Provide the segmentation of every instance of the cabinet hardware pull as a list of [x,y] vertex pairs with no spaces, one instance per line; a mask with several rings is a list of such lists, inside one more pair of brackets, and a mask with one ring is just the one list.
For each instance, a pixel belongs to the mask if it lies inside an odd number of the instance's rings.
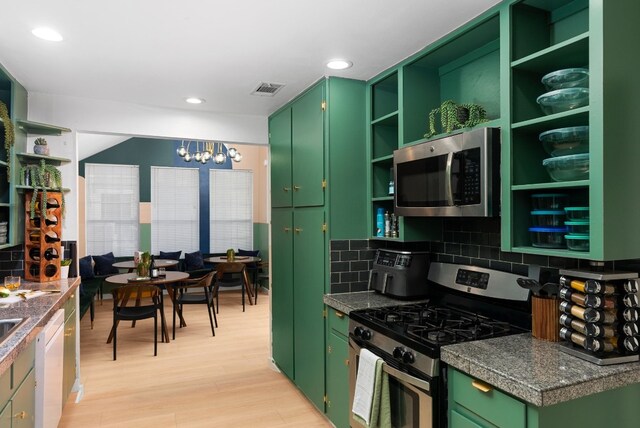
[[349,366],[349,359],[345,359],[344,363],[345,363],[346,366]]
[[284,227],[283,230],[285,233],[290,231],[291,229],[292,228]]
[[296,228],[294,229],[297,234],[298,232],[298,234],[302,232],[302,228]]
[[493,388],[487,384],[478,380],[473,380],[471,383],[473,387],[484,393],[490,392]]
[[22,411],[14,415],[14,418],[19,419],[24,419],[28,416],[27,415],[26,411]]
[[293,188],[294,191],[296,191],[300,190],[300,186],[294,185]]
[[283,187],[283,191],[288,192],[290,189],[291,191],[291,189],[287,187]]
[[339,318],[341,319],[344,318],[345,314],[337,311],[335,311],[335,315]]

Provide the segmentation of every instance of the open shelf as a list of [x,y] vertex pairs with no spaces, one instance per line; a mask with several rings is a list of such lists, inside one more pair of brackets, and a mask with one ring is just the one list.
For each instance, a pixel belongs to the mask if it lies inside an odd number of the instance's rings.
[[30,153],[17,153],[16,156],[21,159],[37,161],[41,160],[45,160],[47,163],[59,166],[64,163],[68,163],[72,161],[67,158],[56,157],[52,156],[42,155]]
[[71,129],[63,127],[52,125],[36,122],[25,120],[18,120],[17,123],[18,128],[24,131],[25,133],[35,135],[59,136],[65,133],[71,132]]
[[570,68],[575,68],[577,63],[586,66],[589,61],[588,55],[589,33],[587,32],[550,47],[534,53],[511,63],[512,68],[518,70],[523,70],[540,73],[547,73],[551,63],[555,69]]
[[[18,192],[22,193],[22,192],[34,190],[33,186],[17,185],[15,187]],[[59,190],[60,189],[54,188],[46,188],[47,192],[58,192]],[[62,192],[68,192],[71,190],[68,188],[62,188]],[[39,188],[37,189],[41,190],[43,189]]]
[[372,123],[384,118],[398,111],[398,73],[394,72],[371,86],[371,99],[372,109],[371,111]]
[[579,180],[577,181],[551,182],[549,183],[540,183],[521,185],[516,185],[512,186],[512,191],[540,190],[538,191],[547,190],[555,190],[564,188],[568,188],[589,187],[589,180]]
[[542,248],[530,246],[516,246],[518,247],[513,247],[511,251],[520,253],[535,254],[540,255],[560,257],[571,258],[588,258],[590,253],[589,252],[575,251],[567,249]]
[[513,130],[525,128],[534,132],[543,132],[547,130],[564,127],[588,125],[589,113],[589,106],[579,108],[559,113],[553,114],[511,124]]

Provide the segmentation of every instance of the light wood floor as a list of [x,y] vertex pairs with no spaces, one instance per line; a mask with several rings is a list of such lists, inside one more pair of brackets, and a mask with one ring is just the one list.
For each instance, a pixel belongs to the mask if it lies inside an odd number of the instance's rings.
[[[118,330],[118,360],[112,361],[112,345],[105,342],[111,325],[111,301],[96,304],[96,318],[94,329],[90,330],[89,313],[81,320],[81,377],[86,392],[80,403],[73,403],[73,396],[65,407],[59,427],[155,427],[330,427],[331,425],[315,407],[307,401],[291,382],[271,366],[269,350],[269,304],[267,295],[260,293],[258,306],[247,306],[246,313],[242,312],[239,292],[231,291],[221,295],[216,336],[212,337],[205,306],[193,305],[184,309],[188,327],[176,330],[176,341],[158,344],[158,356],[153,357],[153,320],[141,320],[134,329],[124,322]],[[166,298],[166,317],[171,323],[171,307]]]

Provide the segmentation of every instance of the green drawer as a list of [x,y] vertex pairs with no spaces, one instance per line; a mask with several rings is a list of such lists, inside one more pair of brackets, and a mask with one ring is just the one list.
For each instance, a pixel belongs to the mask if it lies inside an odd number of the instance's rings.
[[13,384],[12,388],[15,390],[22,382],[28,374],[30,370],[34,367],[35,355],[35,347],[36,343],[34,340],[27,348],[20,353],[14,362],[12,367],[13,373]]
[[76,289],[67,301],[65,302],[64,307],[65,314],[64,315],[65,320],[72,314],[76,307],[77,293],[78,295],[79,289]]
[[5,403],[9,400],[12,394],[11,385],[11,366],[0,376],[0,408],[4,407]]
[[[498,390],[487,384],[478,381],[456,370],[450,369],[450,375],[449,380],[454,402],[466,408],[491,423],[501,427],[522,427],[526,426],[526,404]],[[478,388],[488,388],[486,392]]]
[[342,312],[332,308],[328,307],[328,317],[329,327],[337,333],[345,337],[349,336],[348,335],[348,316]]

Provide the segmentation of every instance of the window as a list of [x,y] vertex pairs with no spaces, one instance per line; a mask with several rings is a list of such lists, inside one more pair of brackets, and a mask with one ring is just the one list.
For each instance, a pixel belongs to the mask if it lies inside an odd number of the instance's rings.
[[100,164],[85,164],[86,195],[87,253],[93,255],[97,255],[113,252],[115,256],[132,256],[139,248],[139,166]]
[[253,171],[239,170],[210,170],[210,252],[224,252],[230,248],[252,249],[253,245]]
[[158,254],[160,250],[167,252],[180,250],[184,253],[198,251],[200,247],[199,242],[199,169],[189,168],[151,167],[151,205],[152,209],[151,232],[151,249],[153,254]]

